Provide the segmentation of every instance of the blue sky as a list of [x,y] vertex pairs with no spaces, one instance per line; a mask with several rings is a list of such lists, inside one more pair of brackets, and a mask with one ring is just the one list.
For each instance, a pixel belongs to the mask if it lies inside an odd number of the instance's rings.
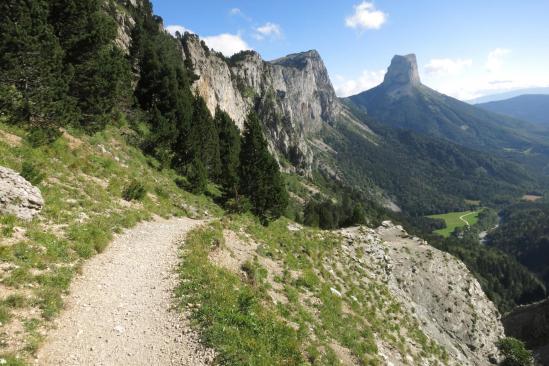
[[392,56],[396,54],[416,53],[418,59],[420,74],[424,83],[440,91],[464,100],[518,88],[536,86],[549,86],[549,0],[506,1],[482,0],[443,1],[429,0],[379,0],[375,1],[279,0],[275,1],[229,0],[174,1],[164,0],[152,0],[156,14],[160,15],[169,29],[188,29],[204,38],[210,47],[227,54],[247,48],[256,50],[267,60],[311,49],[317,49],[323,58],[337,92],[342,96],[353,94],[374,86],[380,82]]

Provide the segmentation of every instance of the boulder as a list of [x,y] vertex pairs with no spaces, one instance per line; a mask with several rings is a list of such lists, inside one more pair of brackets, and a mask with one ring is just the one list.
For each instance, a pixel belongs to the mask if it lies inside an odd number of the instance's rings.
[[0,215],[5,214],[11,214],[21,219],[29,220],[39,213],[42,208],[44,203],[40,190],[31,184],[15,171],[4,167],[0,167]]

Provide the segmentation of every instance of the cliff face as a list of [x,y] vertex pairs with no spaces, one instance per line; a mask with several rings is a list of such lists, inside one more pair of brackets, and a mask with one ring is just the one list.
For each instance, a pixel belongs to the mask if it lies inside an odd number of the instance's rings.
[[[362,227],[345,229],[341,231],[346,240],[346,244],[342,248],[346,257],[356,260],[360,265],[370,269],[369,273],[377,280],[386,284],[390,292],[417,321],[422,332],[447,351],[450,364],[465,365],[487,365],[498,362],[499,352],[494,344],[505,335],[498,311],[482,290],[479,283],[463,263],[454,257],[431,246],[422,239],[408,235],[402,228],[387,221],[380,227],[374,230]],[[384,358],[394,363],[401,364],[395,354],[388,351]]]
[[261,116],[271,148],[278,152],[287,159],[298,173],[308,174],[312,171],[313,155],[307,139],[322,129],[323,124],[334,124],[338,118],[341,108],[330,81],[325,67],[318,53],[313,51],[290,55],[270,62],[265,61],[255,52],[249,51],[238,54],[229,59],[207,49],[196,35],[186,34],[182,41],[187,61],[198,78],[193,85],[194,91],[205,99],[212,115],[218,107],[227,112],[241,129],[250,110],[254,110]]

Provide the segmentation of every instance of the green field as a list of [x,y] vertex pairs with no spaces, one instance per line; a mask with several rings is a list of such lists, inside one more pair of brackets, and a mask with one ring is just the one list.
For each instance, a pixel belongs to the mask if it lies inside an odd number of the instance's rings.
[[472,225],[476,224],[478,220],[478,215],[482,210],[477,210],[475,211],[451,212],[444,214],[431,215],[427,217],[438,219],[443,219],[446,224],[446,228],[434,231],[434,233],[438,234],[444,237],[448,237],[456,228],[465,226],[466,224]]

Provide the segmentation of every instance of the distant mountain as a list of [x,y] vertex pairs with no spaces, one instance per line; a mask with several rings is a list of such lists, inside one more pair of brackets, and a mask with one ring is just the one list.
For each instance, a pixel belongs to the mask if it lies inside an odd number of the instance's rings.
[[504,100],[518,96],[522,95],[531,94],[542,94],[546,95],[549,94],[549,87],[538,87],[540,88],[535,88],[519,89],[507,92],[495,94],[488,95],[466,101],[467,103],[474,104],[486,103],[494,101]]
[[539,124],[549,126],[549,95],[537,94],[527,94],[504,100],[478,104],[477,106],[486,110],[524,120],[530,122]]
[[[187,63],[198,77],[193,84],[193,89],[204,98],[213,114],[218,106],[227,112],[239,124],[252,109],[261,117],[265,133],[271,147],[285,165],[285,169],[315,176],[319,172],[331,181],[342,181],[346,185],[357,187],[383,202],[390,201],[409,213],[419,214],[467,209],[466,199],[477,200],[488,203],[520,197],[537,184],[531,175],[519,166],[441,139],[392,128],[382,119],[376,121],[357,108],[337,98],[320,55],[315,50],[294,54],[269,62],[263,61],[257,53],[250,51],[243,52],[228,59],[206,49],[197,36],[186,35],[181,39]],[[401,85],[410,89],[421,84],[416,69],[408,76],[405,63],[399,67],[393,67],[387,79],[396,90]]]
[[364,111],[372,117],[390,127],[409,130],[451,141],[460,145],[479,150],[495,152],[499,154],[520,156],[526,154],[535,155],[540,154],[547,155],[549,151],[546,144],[548,133],[540,130],[539,126],[490,112],[440,93],[422,84],[419,77],[415,55],[411,54],[406,56],[394,56],[385,76],[383,83],[372,89],[348,98],[351,103]]

